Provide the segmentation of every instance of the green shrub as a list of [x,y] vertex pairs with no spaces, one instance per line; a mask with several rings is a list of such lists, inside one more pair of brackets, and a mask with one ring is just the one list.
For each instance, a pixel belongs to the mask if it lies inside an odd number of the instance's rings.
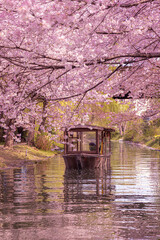
[[134,137],[137,135],[137,131],[135,129],[131,129],[127,132],[126,133],[124,136],[124,140],[127,141],[133,141]]
[[150,122],[151,123],[147,122],[143,122],[142,125],[141,125],[144,137],[148,139],[148,137],[154,136],[155,134],[155,126]]
[[160,119],[156,119],[154,122],[155,126],[160,127]]
[[39,134],[38,134],[35,141],[35,146],[39,149],[47,151],[50,151],[51,150],[53,145],[53,141],[49,139],[49,137],[43,133]]

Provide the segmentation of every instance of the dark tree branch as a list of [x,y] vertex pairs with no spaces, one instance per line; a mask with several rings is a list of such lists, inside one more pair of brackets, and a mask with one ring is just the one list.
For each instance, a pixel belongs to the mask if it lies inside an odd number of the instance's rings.
[[109,73],[107,77],[103,80],[91,87],[84,91],[83,92],[68,96],[64,97],[51,99],[46,99],[49,101],[57,101],[66,100],[76,97],[83,95],[85,96],[86,94],[96,88],[101,85],[115,73],[121,68],[122,68],[122,66],[120,63],[119,65],[113,72]]

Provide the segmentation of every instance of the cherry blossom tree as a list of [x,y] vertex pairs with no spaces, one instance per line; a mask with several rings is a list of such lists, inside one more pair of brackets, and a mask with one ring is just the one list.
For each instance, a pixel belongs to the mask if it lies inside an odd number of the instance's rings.
[[[62,100],[74,101],[75,107],[71,112],[65,112],[70,116],[74,117],[73,113],[77,112],[82,102],[92,100],[92,102],[97,102],[110,97],[121,99],[126,98],[132,99],[159,98],[160,94],[160,83],[159,79],[160,63],[160,53],[159,49],[160,45],[160,0],[67,0],[63,1],[59,0],[0,0],[0,19],[1,21],[0,32],[0,106],[1,115],[0,123],[6,130],[6,138],[12,136],[17,125],[28,121],[29,128],[34,125],[28,120],[31,116],[42,125],[47,116],[43,117],[37,112],[39,98],[47,103],[45,111],[50,117],[55,115],[54,110],[51,114],[50,108]],[[64,125],[64,121],[59,121],[62,125]]]

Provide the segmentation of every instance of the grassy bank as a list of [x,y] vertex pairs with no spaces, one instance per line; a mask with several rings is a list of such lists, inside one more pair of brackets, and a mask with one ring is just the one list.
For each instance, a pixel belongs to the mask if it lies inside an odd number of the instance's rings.
[[151,147],[155,149],[160,150],[160,137],[156,138],[158,137],[156,137],[154,138],[149,141],[145,143],[145,145]]
[[3,145],[0,145],[0,160],[1,162],[8,161],[13,160],[11,161],[18,160],[45,160],[45,159],[53,157],[55,154],[55,152],[49,151],[40,150],[34,147],[31,147],[25,144],[18,144],[13,146],[13,149],[8,148],[4,148]]

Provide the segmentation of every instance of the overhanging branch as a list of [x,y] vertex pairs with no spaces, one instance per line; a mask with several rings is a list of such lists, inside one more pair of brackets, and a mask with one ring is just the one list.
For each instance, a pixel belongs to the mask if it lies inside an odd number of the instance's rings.
[[86,94],[96,88],[102,84],[107,80],[119,70],[122,66],[120,63],[119,65],[113,72],[109,73],[107,77],[103,80],[91,87],[84,91],[83,92],[68,96],[64,97],[51,99],[52,98],[46,100],[50,101],[59,101],[66,100],[76,97],[83,95],[85,96]]

